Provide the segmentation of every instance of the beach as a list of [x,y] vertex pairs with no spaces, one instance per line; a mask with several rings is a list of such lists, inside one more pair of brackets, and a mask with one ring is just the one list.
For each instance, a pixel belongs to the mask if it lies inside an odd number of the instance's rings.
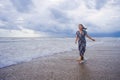
[[87,62],[81,64],[76,61],[76,60],[79,56],[78,50],[76,49],[69,51],[60,52],[56,54],[48,55],[50,56],[39,57],[27,62],[21,62],[18,64],[16,64],[4,67],[0,69],[0,80],[120,80],[120,43],[120,38],[113,39],[109,38],[104,40],[104,43],[98,44],[96,44],[88,48],[87,49],[85,55]]

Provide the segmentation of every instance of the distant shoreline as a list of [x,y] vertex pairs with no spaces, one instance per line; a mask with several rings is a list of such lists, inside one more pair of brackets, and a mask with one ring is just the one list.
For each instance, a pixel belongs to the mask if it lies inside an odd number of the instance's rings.
[[[68,36],[64,37],[0,37],[1,38],[75,38],[75,36],[70,37]],[[120,36],[93,36],[91,37],[100,38],[120,38]]]

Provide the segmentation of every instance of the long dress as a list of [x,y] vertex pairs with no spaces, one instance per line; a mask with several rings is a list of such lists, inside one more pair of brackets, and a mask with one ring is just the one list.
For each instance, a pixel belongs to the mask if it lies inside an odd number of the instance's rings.
[[81,34],[78,30],[76,33],[77,37],[79,38],[78,41],[78,48],[80,56],[84,56],[84,55],[86,48],[86,40],[85,36],[87,33],[84,29]]

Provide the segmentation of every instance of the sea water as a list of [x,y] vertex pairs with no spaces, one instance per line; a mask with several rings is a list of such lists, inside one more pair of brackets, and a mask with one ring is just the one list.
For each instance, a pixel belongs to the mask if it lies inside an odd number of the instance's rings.
[[[71,50],[77,49],[78,45],[76,44],[75,43],[75,38],[0,38],[0,68],[1,68],[15,64],[17,64],[23,62],[27,62],[35,58],[43,57],[53,55],[61,52],[68,51],[73,51]],[[93,45],[103,43],[101,42],[103,41],[99,40],[93,43],[89,40],[87,42],[87,48]]]

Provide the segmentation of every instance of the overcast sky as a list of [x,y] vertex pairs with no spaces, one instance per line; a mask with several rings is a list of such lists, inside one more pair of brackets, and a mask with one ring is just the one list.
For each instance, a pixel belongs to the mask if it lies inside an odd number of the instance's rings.
[[88,33],[93,34],[100,34],[98,35],[110,34],[113,36],[120,34],[120,0],[0,0],[0,37],[34,37],[59,36],[68,36],[75,35],[76,30],[77,32],[78,24],[80,23],[84,25],[87,29]]

